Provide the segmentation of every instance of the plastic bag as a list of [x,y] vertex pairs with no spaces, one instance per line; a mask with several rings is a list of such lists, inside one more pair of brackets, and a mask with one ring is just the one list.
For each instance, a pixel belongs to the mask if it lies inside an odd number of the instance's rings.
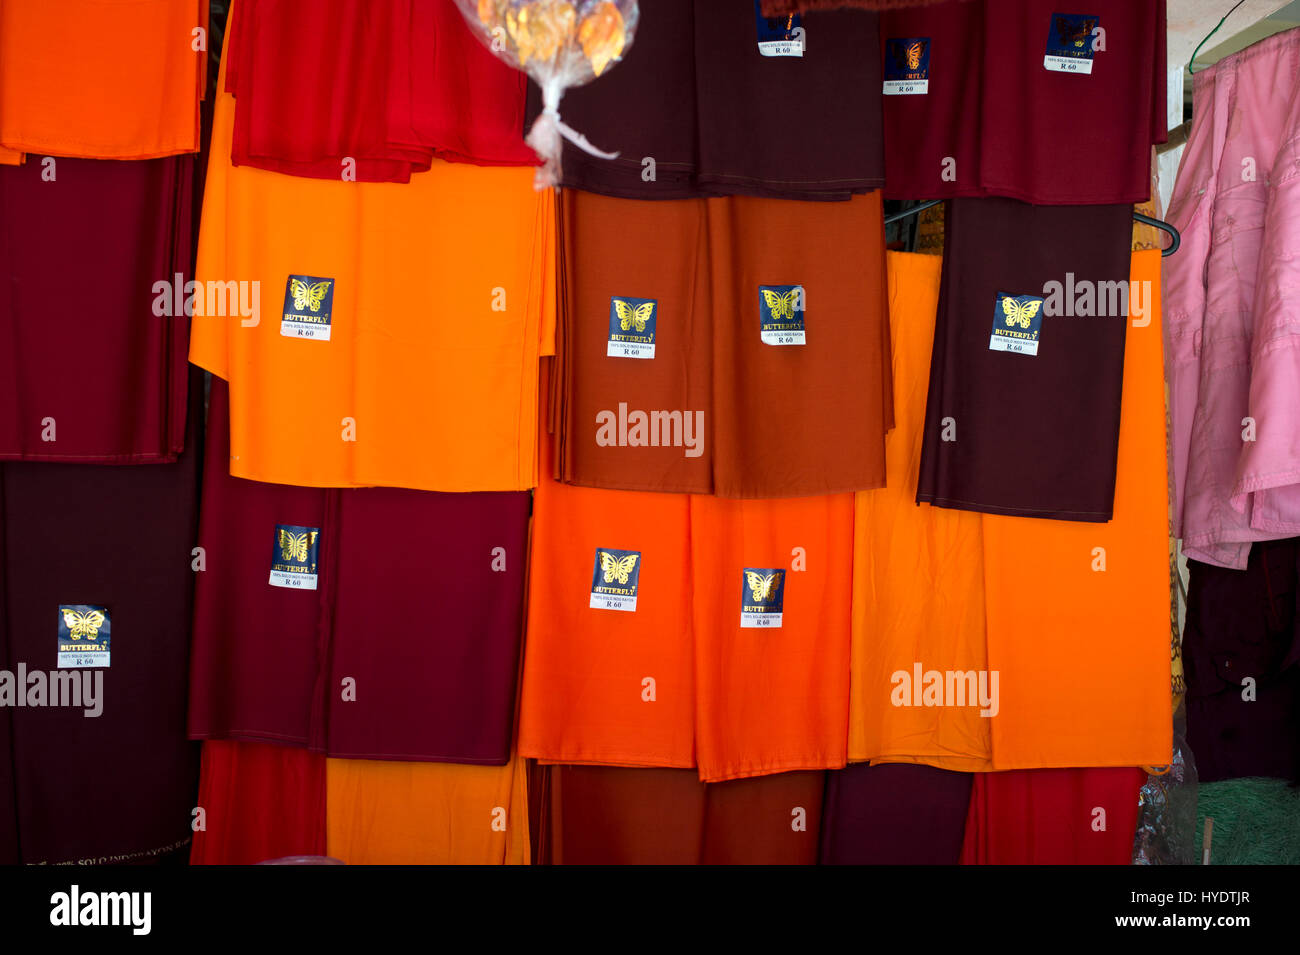
[[536,177],[537,189],[558,185],[561,178],[562,139],[567,139],[591,155],[606,159],[616,158],[618,154],[601,151],[560,119],[559,105],[565,89],[592,81],[619,62],[631,46],[639,18],[638,0],[455,0],[475,35],[499,58],[530,75],[541,88],[543,109],[525,139],[544,162]]
[[1174,717],[1173,751],[1170,765],[1149,770],[1147,782],[1140,791],[1138,824],[1135,835],[1133,863],[1137,865],[1187,865],[1197,863],[1195,847],[1197,808],[1198,775],[1194,758],[1185,740],[1185,712],[1181,704]]

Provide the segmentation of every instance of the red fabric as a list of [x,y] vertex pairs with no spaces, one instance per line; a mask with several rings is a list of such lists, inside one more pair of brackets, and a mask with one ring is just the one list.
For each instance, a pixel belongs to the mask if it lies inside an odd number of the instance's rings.
[[183,314],[182,287],[192,272],[194,157],[177,157],[129,162],[65,158],[34,158],[22,166],[0,166],[0,342],[0,460],[126,465],[174,462],[184,445],[189,319]]
[[1085,6],[1105,33],[1105,49],[1094,53],[1091,75],[1051,72],[1043,66],[1054,15],[1062,13],[1058,0],[953,0],[949,3],[880,13],[880,35],[888,79],[892,40],[930,38],[929,92],[924,95],[884,95],[886,198],[921,199],[998,195],[1046,205],[1144,203],[1150,196],[1150,155],[1146,146],[1166,141],[1166,0],[1098,0]]
[[[207,566],[197,577],[189,714],[190,737],[304,746],[335,757],[501,764],[509,761],[522,627],[529,499],[524,492],[437,493],[388,488],[325,490],[248,481],[229,476],[229,385],[213,379],[200,535]],[[268,581],[277,524],[320,529],[316,590],[271,586]],[[346,679],[356,698],[342,699]]]
[[325,757],[299,749],[262,744],[209,741],[203,747],[198,806],[204,810],[204,829],[194,833],[190,864],[241,865],[298,855],[325,855]]
[[346,159],[354,159],[357,181],[408,182],[411,173],[429,169],[432,158],[486,165],[536,165],[538,159],[522,138],[527,77],[495,58],[474,36],[451,0],[240,0],[232,19],[226,89],[237,97],[232,163],[314,178],[343,179]]
[[1139,807],[1139,791],[1147,776],[1141,769],[1132,768],[1022,770],[975,775],[961,860],[964,865],[1130,865]]

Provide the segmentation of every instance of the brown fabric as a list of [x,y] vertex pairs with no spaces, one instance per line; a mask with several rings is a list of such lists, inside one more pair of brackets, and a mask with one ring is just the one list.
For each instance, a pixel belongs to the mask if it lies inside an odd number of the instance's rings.
[[[712,494],[741,498],[776,498],[830,494],[878,487],[884,484],[884,435],[892,425],[892,389],[883,272],[884,239],[879,191],[829,206],[744,197],[652,203],[611,199],[583,192],[564,191],[562,206],[563,277],[553,397],[557,478],[565,483],[613,489]],[[603,446],[597,443],[598,414],[620,415],[620,403],[627,412],[677,411],[703,414],[701,454],[691,457],[682,446]],[[655,358],[639,359],[607,356],[612,296],[657,301]],[[807,345],[769,346],[760,339],[760,286],[803,286]]]
[[[1041,333],[1036,356],[990,349],[998,294],[1045,296],[1048,282],[1061,283],[1066,303],[1073,301],[1069,284],[1119,282],[1127,289],[1130,276],[1131,207],[1122,205],[1065,207],[1031,206],[1008,198],[951,199],[946,215],[945,251],[917,495],[918,502],[988,513],[1094,522],[1110,521],[1113,508],[1128,310],[1107,317],[1049,314],[1048,303],[1041,308]],[[942,439],[946,421],[952,437]]]
[[547,799],[540,810],[547,829],[541,839],[550,849],[543,863],[575,865],[759,865],[813,865],[817,860],[825,773],[795,772],[713,784],[700,783],[692,770],[646,769],[554,765],[549,767],[549,783],[542,791]]
[[844,9],[883,10],[930,5],[946,1],[944,0],[762,0],[762,11],[765,16],[774,17],[815,10]]
[[[885,184],[880,101],[881,63],[870,52],[879,47],[877,16],[851,12],[821,12],[803,21],[809,47],[803,56],[764,57],[758,47],[757,12],[753,0],[658,0],[643,6],[635,40],[625,59],[595,82],[567,90],[559,109],[565,122],[601,149],[620,154],[613,160],[594,158],[566,141],[563,156],[563,185],[621,198],[666,199],[734,195],[838,201]],[[528,123],[540,113],[540,97],[536,85],[530,87]]]

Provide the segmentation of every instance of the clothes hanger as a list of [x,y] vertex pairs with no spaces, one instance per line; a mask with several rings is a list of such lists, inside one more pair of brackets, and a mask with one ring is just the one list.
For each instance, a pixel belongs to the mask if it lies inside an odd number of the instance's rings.
[[1194,64],[1196,57],[1209,39],[1219,30],[1230,15],[1246,1],[1244,0],[1239,0],[1224,16],[1219,22],[1201,42],[1195,49],[1189,62],[1188,67],[1188,73],[1194,73]]
[[[1169,235],[1171,240],[1170,245],[1162,249],[1162,257],[1169,257],[1177,251],[1181,243],[1181,237],[1179,231],[1169,223],[1134,211],[1133,216],[1135,220],[1159,229]],[[940,199],[926,201],[906,210],[886,217],[884,221],[886,226],[906,219],[945,201]]]

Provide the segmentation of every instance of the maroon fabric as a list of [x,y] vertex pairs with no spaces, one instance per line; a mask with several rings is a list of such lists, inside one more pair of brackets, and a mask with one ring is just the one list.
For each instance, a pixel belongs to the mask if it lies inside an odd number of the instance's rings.
[[[848,12],[819,13],[803,19],[809,48],[803,57],[765,57],[759,54],[754,0],[660,0],[642,6],[636,38],[625,59],[596,81],[566,91],[559,108],[564,120],[602,150],[619,152],[613,161],[593,157],[565,142],[563,185],[621,198],[670,199],[728,195],[744,195],[813,200],[841,200],[884,184],[878,61],[864,52],[877,48],[877,16]],[[540,99],[534,86],[529,90],[529,122],[540,112]],[[654,179],[647,180],[647,158],[654,159]]]
[[918,764],[855,765],[829,773],[822,829],[821,865],[954,865],[959,863],[973,776]]
[[988,192],[1042,204],[1145,203],[1151,196],[1151,145],[1166,142],[1166,0],[1090,0],[1079,12],[1098,16],[1106,35],[1106,50],[1095,54],[1092,75],[1078,76],[1046,71],[1042,62],[1053,14],[1063,12],[1059,0],[986,0],[984,93],[981,171],[983,186]]
[[[324,528],[327,491],[241,480],[229,477],[229,385],[213,376],[209,401],[207,443],[199,537],[207,562],[196,583],[189,707],[189,733],[195,739],[222,739],[307,745],[310,735],[310,718],[320,651],[318,634],[325,612],[322,590],[302,591],[269,587],[269,563],[276,524]],[[322,533],[319,558],[323,566],[335,550],[333,534]]]
[[[1300,779],[1300,634],[1297,630],[1297,562],[1300,558],[1300,539],[1252,543],[1246,570],[1232,570],[1190,560],[1186,623],[1182,648],[1187,687],[1187,736],[1202,782],[1249,777]],[[1243,678],[1255,680],[1254,699],[1243,699]]]
[[[1045,303],[1037,356],[990,349],[998,294],[1043,296],[1048,282],[1060,282],[1070,303],[1069,283],[1121,283],[1128,289],[1131,259],[1131,207],[1121,205],[1066,207],[1033,206],[1003,198],[950,200],[945,217],[945,248],[916,501],[957,509],[1074,521],[1105,522],[1112,516],[1119,434],[1127,312],[1101,317],[1050,315]],[[943,440],[947,419],[954,430],[950,440]]]
[[[12,724],[9,707],[0,707],[0,865],[17,865],[22,863],[19,844],[18,821],[12,742]],[[0,641],[5,638],[0,628]]]
[[110,666],[67,673],[102,673],[102,714],[88,718],[84,707],[52,706],[13,708],[2,718],[11,721],[12,751],[8,761],[17,823],[0,816],[0,831],[16,829],[23,863],[163,862],[187,853],[197,783],[198,749],[184,737],[184,721],[197,489],[201,390],[195,382],[190,447],[176,464],[115,468],[13,462],[0,467],[0,558],[3,562],[3,604],[0,608],[0,667],[14,673],[22,663],[28,672],[58,669],[57,621],[59,604],[90,604],[108,607],[111,627]]
[[[193,238],[193,156],[131,162],[57,158],[47,167],[42,157],[32,156],[22,166],[0,166],[0,341],[0,460],[52,461],[83,464],[143,464],[175,461],[184,444],[188,318],[155,315],[155,282],[174,282],[176,273],[189,273]],[[50,418],[55,440],[43,440]],[[174,310],[172,292],[160,296]]]
[[[884,95],[887,198],[920,199],[997,195],[1052,205],[1142,203],[1150,197],[1150,144],[1166,142],[1166,0],[1099,0],[1078,9],[1099,19],[1107,49],[1095,53],[1091,76],[1048,71],[1043,63],[1054,14],[1071,13],[1056,0],[979,0],[973,3],[954,2],[880,14],[882,53],[888,59],[892,40],[930,37],[930,92],[926,95]],[[955,171],[941,164],[945,156],[956,160]]]
[[[200,538],[208,553],[208,569],[198,582],[190,715],[191,737],[298,744],[337,757],[503,764],[509,760],[521,632],[529,495],[512,492],[449,494],[392,489],[317,490],[248,482],[228,476],[228,384],[214,378],[210,414],[210,453]],[[320,528],[318,590],[296,590],[268,584],[276,525]],[[504,570],[493,570],[494,548],[502,548]],[[344,680],[353,680],[355,699],[344,699]]]
[[354,160],[357,181],[408,182],[412,172],[429,170],[432,158],[488,165],[535,165],[538,158],[524,142],[522,126],[526,78],[492,55],[474,36],[451,0],[241,0],[230,31],[226,87],[237,99],[232,162],[290,174],[341,180],[346,157]]
[[[922,199],[983,194],[980,176],[981,125],[981,74],[984,19],[983,3],[948,2],[938,7],[894,12],[880,16],[881,57],[887,74],[891,61],[900,55],[904,39],[930,38],[930,66],[927,95],[888,95],[882,96],[886,178],[884,194],[887,198]],[[957,180],[948,182],[943,179],[950,160]],[[1019,148],[1019,141],[1006,144],[1008,148]]]
[[881,10],[921,6],[944,2],[944,0],[762,0],[762,10],[766,16],[776,17],[810,10],[827,9],[848,9]]
[[823,772],[793,772],[711,784],[700,783],[694,770],[550,765],[547,781],[534,792],[530,788],[530,802],[544,798],[541,863],[576,865],[809,865],[816,864],[825,776]]

